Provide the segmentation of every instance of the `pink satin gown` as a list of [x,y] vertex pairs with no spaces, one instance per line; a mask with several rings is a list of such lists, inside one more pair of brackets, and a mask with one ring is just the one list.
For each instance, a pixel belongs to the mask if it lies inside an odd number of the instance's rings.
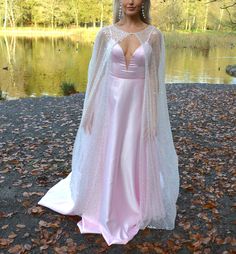
[[118,43],[113,47],[111,54],[111,61],[108,86],[109,86],[109,114],[110,119],[109,136],[107,146],[107,157],[104,174],[103,202],[100,207],[101,221],[88,221],[84,216],[78,225],[82,234],[92,232],[97,233],[101,233],[101,227],[103,236],[108,244],[119,243],[128,243],[140,229],[136,225],[140,215],[139,204],[138,173],[138,156],[143,156],[138,153],[138,149],[140,137],[141,118],[142,104],[143,104],[145,63],[144,52],[142,45],[137,48],[130,59],[127,70],[123,50]]
[[[106,161],[104,166],[103,179],[102,200],[100,206],[99,211],[94,211],[94,216],[86,217],[86,212],[77,224],[81,233],[97,233],[103,236],[108,245],[115,244],[125,244],[133,238],[138,233],[139,229],[137,223],[141,218],[138,181],[139,177],[138,172],[138,157],[144,155],[138,153],[141,127],[141,114],[143,103],[144,92],[145,64],[144,50],[142,44],[137,48],[133,54],[128,64],[127,70],[125,58],[122,47],[117,43],[113,48],[110,55],[111,59],[109,73],[108,91],[109,115],[109,129],[106,147]],[[43,197],[39,203],[63,214],[74,214],[73,212],[80,204],[74,204],[70,197],[69,188],[70,174],[67,178],[62,180],[47,192],[49,193]]]

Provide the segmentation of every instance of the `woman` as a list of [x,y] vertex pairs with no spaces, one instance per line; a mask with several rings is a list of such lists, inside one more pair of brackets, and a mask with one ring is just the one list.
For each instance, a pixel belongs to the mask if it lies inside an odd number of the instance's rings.
[[88,80],[82,117],[73,148],[72,163],[72,170],[69,175],[51,188],[38,203],[62,214],[77,215],[83,217],[77,224],[81,233],[95,233],[102,234],[108,245],[115,244],[125,244],[129,241],[138,233],[139,229],[150,228],[171,230],[175,227],[176,203],[179,191],[178,158],[174,147],[168,112],[165,84],[165,52],[164,37],[161,31],[150,24],[149,12],[150,8],[150,0],[114,0],[114,19],[113,24],[101,28],[96,37],[88,70]]

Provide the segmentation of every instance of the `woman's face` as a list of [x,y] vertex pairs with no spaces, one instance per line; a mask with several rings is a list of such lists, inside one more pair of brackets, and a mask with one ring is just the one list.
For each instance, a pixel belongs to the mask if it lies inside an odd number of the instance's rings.
[[143,0],[121,0],[123,12],[127,15],[136,15],[140,13],[141,11],[142,4]]

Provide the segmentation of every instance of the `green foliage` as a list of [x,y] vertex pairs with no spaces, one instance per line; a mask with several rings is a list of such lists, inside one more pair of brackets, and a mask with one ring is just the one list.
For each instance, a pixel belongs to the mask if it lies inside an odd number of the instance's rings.
[[77,92],[73,83],[65,82],[63,82],[60,86],[61,90],[63,95],[66,96],[77,93]]
[[3,92],[0,88],[0,102],[2,100],[6,100],[6,95],[3,95]]
[[[113,1],[109,0],[91,0],[87,1],[81,0],[46,0],[42,1],[38,0],[0,0],[0,26],[4,26],[4,20],[6,19],[5,27],[22,27],[26,26],[43,27],[49,27],[54,28],[58,27],[101,26],[105,23],[112,23]],[[152,24],[166,31],[183,30],[189,31],[208,30],[221,30],[236,31],[236,8],[230,7],[234,0],[230,0],[226,3],[230,8],[222,9],[224,1],[218,0],[210,2],[205,1],[193,0],[177,1],[179,0],[153,0],[151,3],[151,12]]]

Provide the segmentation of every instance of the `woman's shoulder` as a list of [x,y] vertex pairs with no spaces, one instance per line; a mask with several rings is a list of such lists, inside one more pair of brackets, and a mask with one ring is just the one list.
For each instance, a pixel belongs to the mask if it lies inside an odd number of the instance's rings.
[[101,33],[103,33],[109,31],[111,25],[106,25],[101,27],[100,27],[98,32]]
[[148,40],[149,44],[153,47],[155,47],[162,44],[162,42],[164,37],[163,33],[158,27],[154,26],[154,30],[153,28],[149,36]]
[[[150,39],[154,41],[159,40],[163,37],[163,32],[157,27],[151,24],[149,24],[149,29],[145,29],[144,31],[146,35]],[[110,25],[106,25],[102,27],[101,26],[97,34],[99,36],[106,37],[108,40],[112,35],[110,34],[112,34],[111,32],[115,25],[113,24],[108,24]]]
[[110,27],[110,25],[105,25],[107,26],[100,27],[97,33],[97,36],[100,37],[105,37],[103,38],[108,37],[109,37],[110,33],[110,29],[109,31]]
[[160,29],[161,28],[155,27],[157,26],[152,25],[153,27],[152,34],[155,34],[160,36],[164,34],[163,33]]

